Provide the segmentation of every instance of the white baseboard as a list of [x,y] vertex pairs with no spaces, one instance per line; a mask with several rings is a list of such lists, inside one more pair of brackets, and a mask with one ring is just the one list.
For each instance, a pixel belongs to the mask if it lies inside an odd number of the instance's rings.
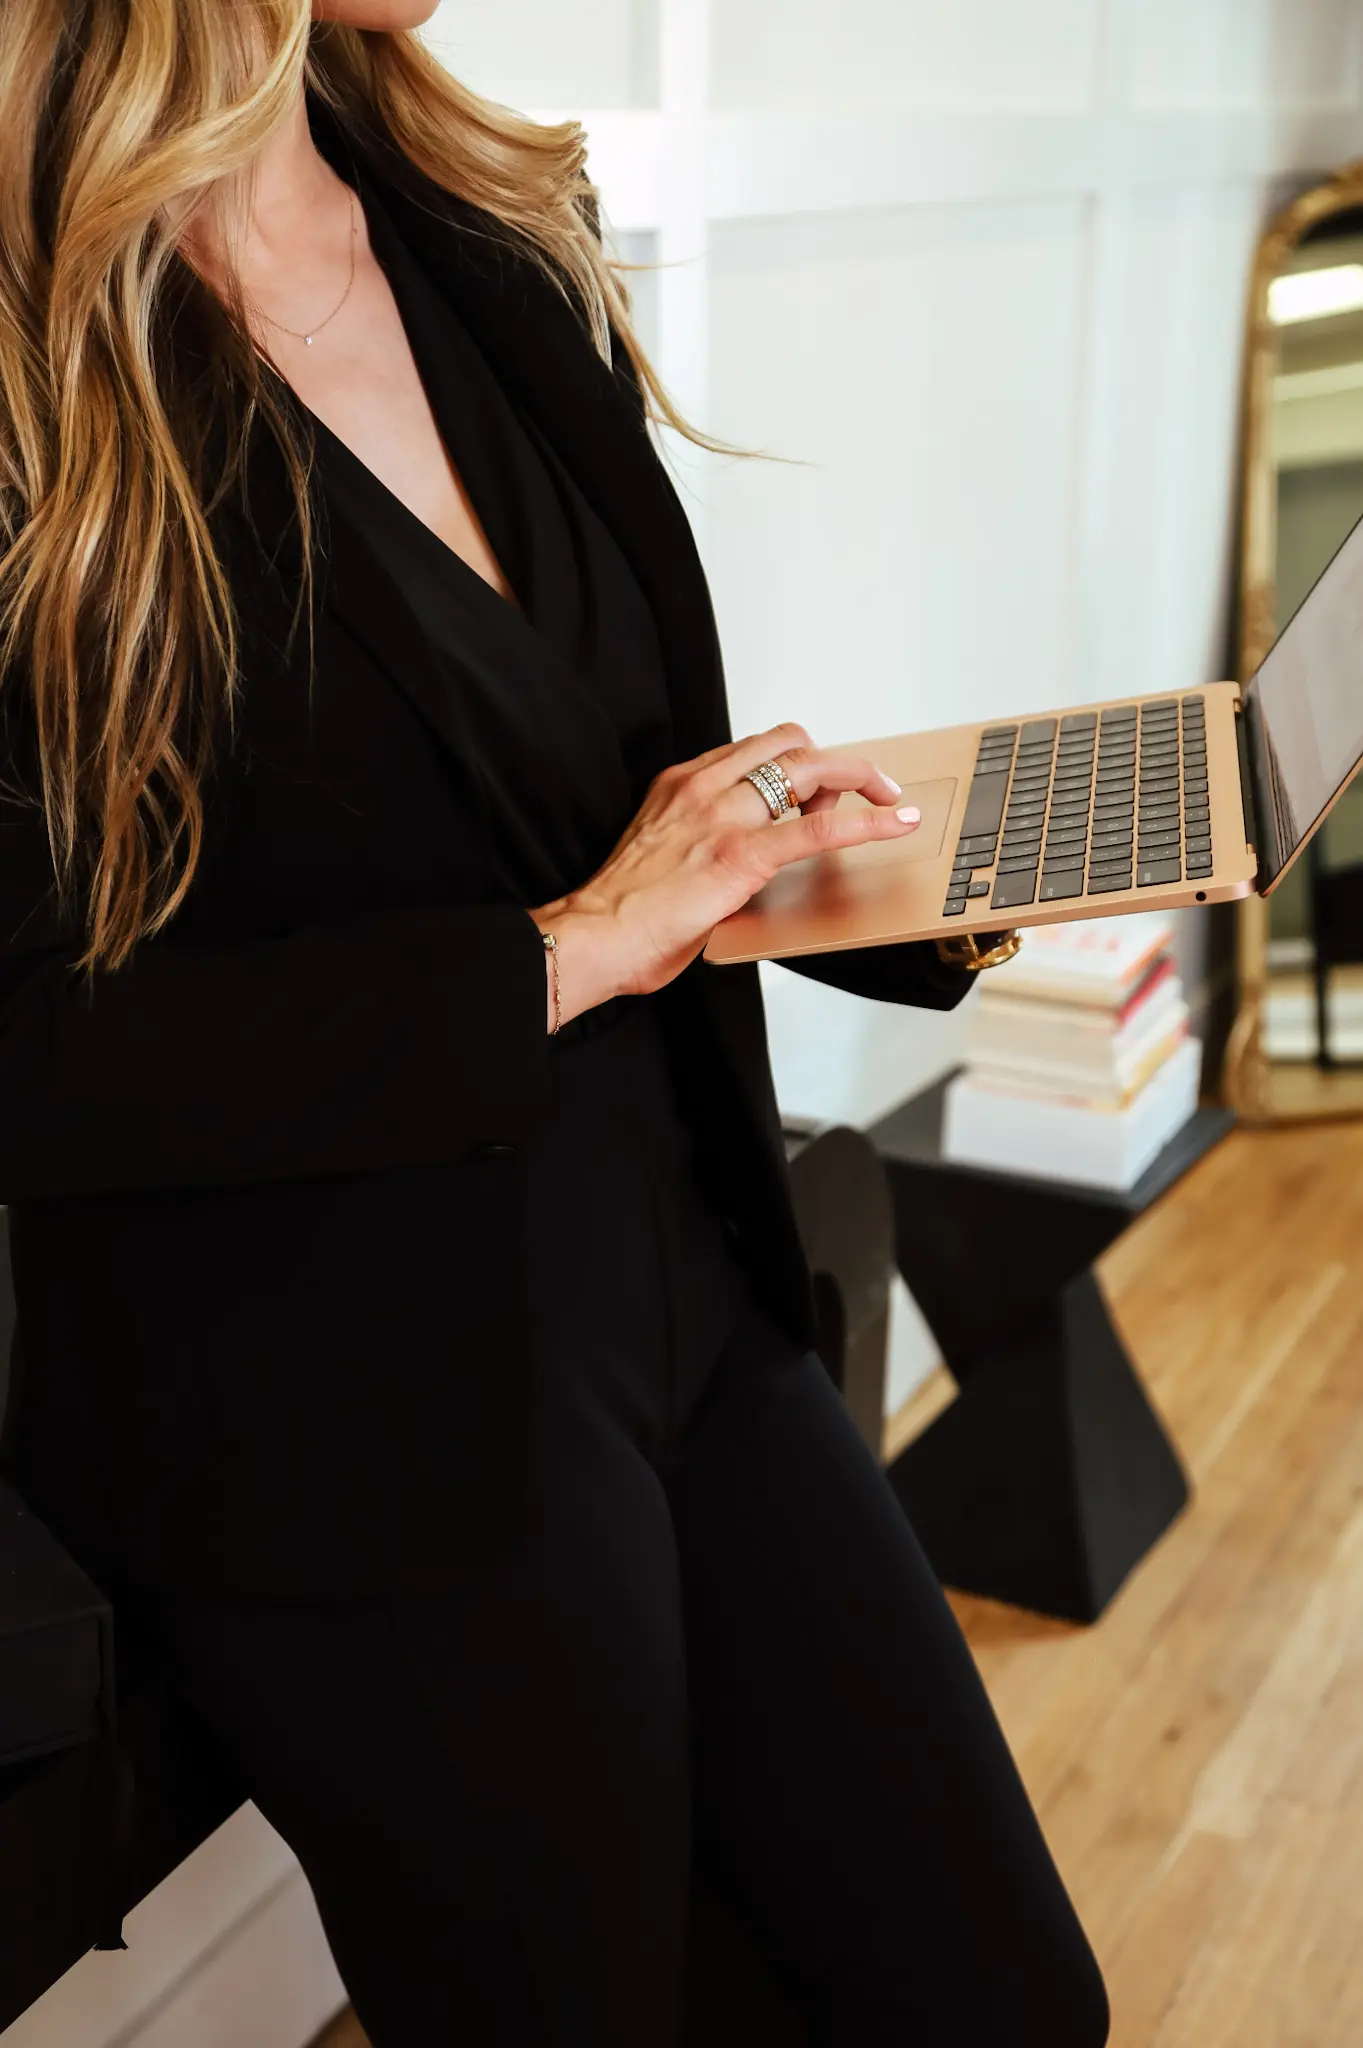
[[91,1952],[0,2037],[0,2048],[304,2048],[346,2001],[306,1881],[288,1849],[252,1806],[237,1813],[127,1917],[127,1951]]

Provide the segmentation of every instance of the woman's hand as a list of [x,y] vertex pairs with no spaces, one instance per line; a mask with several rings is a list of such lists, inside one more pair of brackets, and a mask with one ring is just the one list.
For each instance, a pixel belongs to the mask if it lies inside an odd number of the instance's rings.
[[[640,811],[604,866],[585,885],[530,913],[541,929],[556,933],[563,1021],[619,993],[651,993],[673,979],[701,951],[715,925],[742,906],[783,866],[815,854],[879,839],[905,837],[916,828],[920,814],[913,807],[889,808],[901,794],[899,785],[867,760],[820,753],[799,724],[786,724],[663,770],[652,783]],[[786,770],[802,811],[775,821],[746,772],[773,757]],[[850,789],[860,792],[874,808],[837,809],[839,796]]]

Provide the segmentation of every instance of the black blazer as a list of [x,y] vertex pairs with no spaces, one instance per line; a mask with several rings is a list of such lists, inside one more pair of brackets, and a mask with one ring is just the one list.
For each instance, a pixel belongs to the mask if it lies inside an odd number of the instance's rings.
[[[218,522],[245,639],[238,730],[211,778],[207,848],[189,898],[168,929],[90,987],[70,972],[79,937],[56,913],[45,833],[34,809],[9,800],[0,815],[0,1196],[10,1204],[20,1341],[3,1461],[32,1502],[107,1589],[132,1580],[169,1590],[272,1599],[418,1592],[443,1587],[518,1527],[528,1371],[520,1148],[543,1106],[549,1081],[541,937],[524,908],[478,900],[477,813],[421,625],[359,530],[334,511],[316,621],[317,689],[308,699],[306,633],[283,649],[298,572],[278,451],[257,431],[247,477],[256,535],[230,504]],[[679,760],[731,737],[713,613],[687,519],[647,431],[639,389],[622,355],[604,365],[571,307],[483,214],[444,195],[382,145],[348,148],[329,113],[312,103],[313,133],[343,175],[371,181],[423,265],[617,538],[653,610],[666,666]],[[812,1337],[811,1287],[792,1213],[756,970],[694,964],[659,998],[709,1182],[760,1298],[795,1339]],[[968,984],[927,946],[810,959],[800,970],[884,1000],[951,1007]]]

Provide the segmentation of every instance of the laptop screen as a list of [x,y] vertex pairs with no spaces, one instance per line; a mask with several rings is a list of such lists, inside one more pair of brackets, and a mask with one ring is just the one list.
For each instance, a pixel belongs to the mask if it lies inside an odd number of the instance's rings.
[[1363,523],[1358,522],[1282,631],[1247,687],[1245,699],[1254,778],[1262,888],[1276,880],[1363,758]]

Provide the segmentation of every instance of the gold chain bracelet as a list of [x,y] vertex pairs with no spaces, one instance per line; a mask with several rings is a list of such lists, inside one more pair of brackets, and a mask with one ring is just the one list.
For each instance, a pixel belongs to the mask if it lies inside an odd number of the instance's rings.
[[551,1035],[558,1035],[562,1023],[560,983],[557,940],[552,931],[541,931],[543,945],[551,960],[554,1010],[554,1023]]
[[939,938],[936,942],[937,955],[945,964],[972,972],[997,966],[1014,957],[1022,944],[1022,931],[1016,929],[994,938],[994,944],[982,951],[974,934],[966,933]]

